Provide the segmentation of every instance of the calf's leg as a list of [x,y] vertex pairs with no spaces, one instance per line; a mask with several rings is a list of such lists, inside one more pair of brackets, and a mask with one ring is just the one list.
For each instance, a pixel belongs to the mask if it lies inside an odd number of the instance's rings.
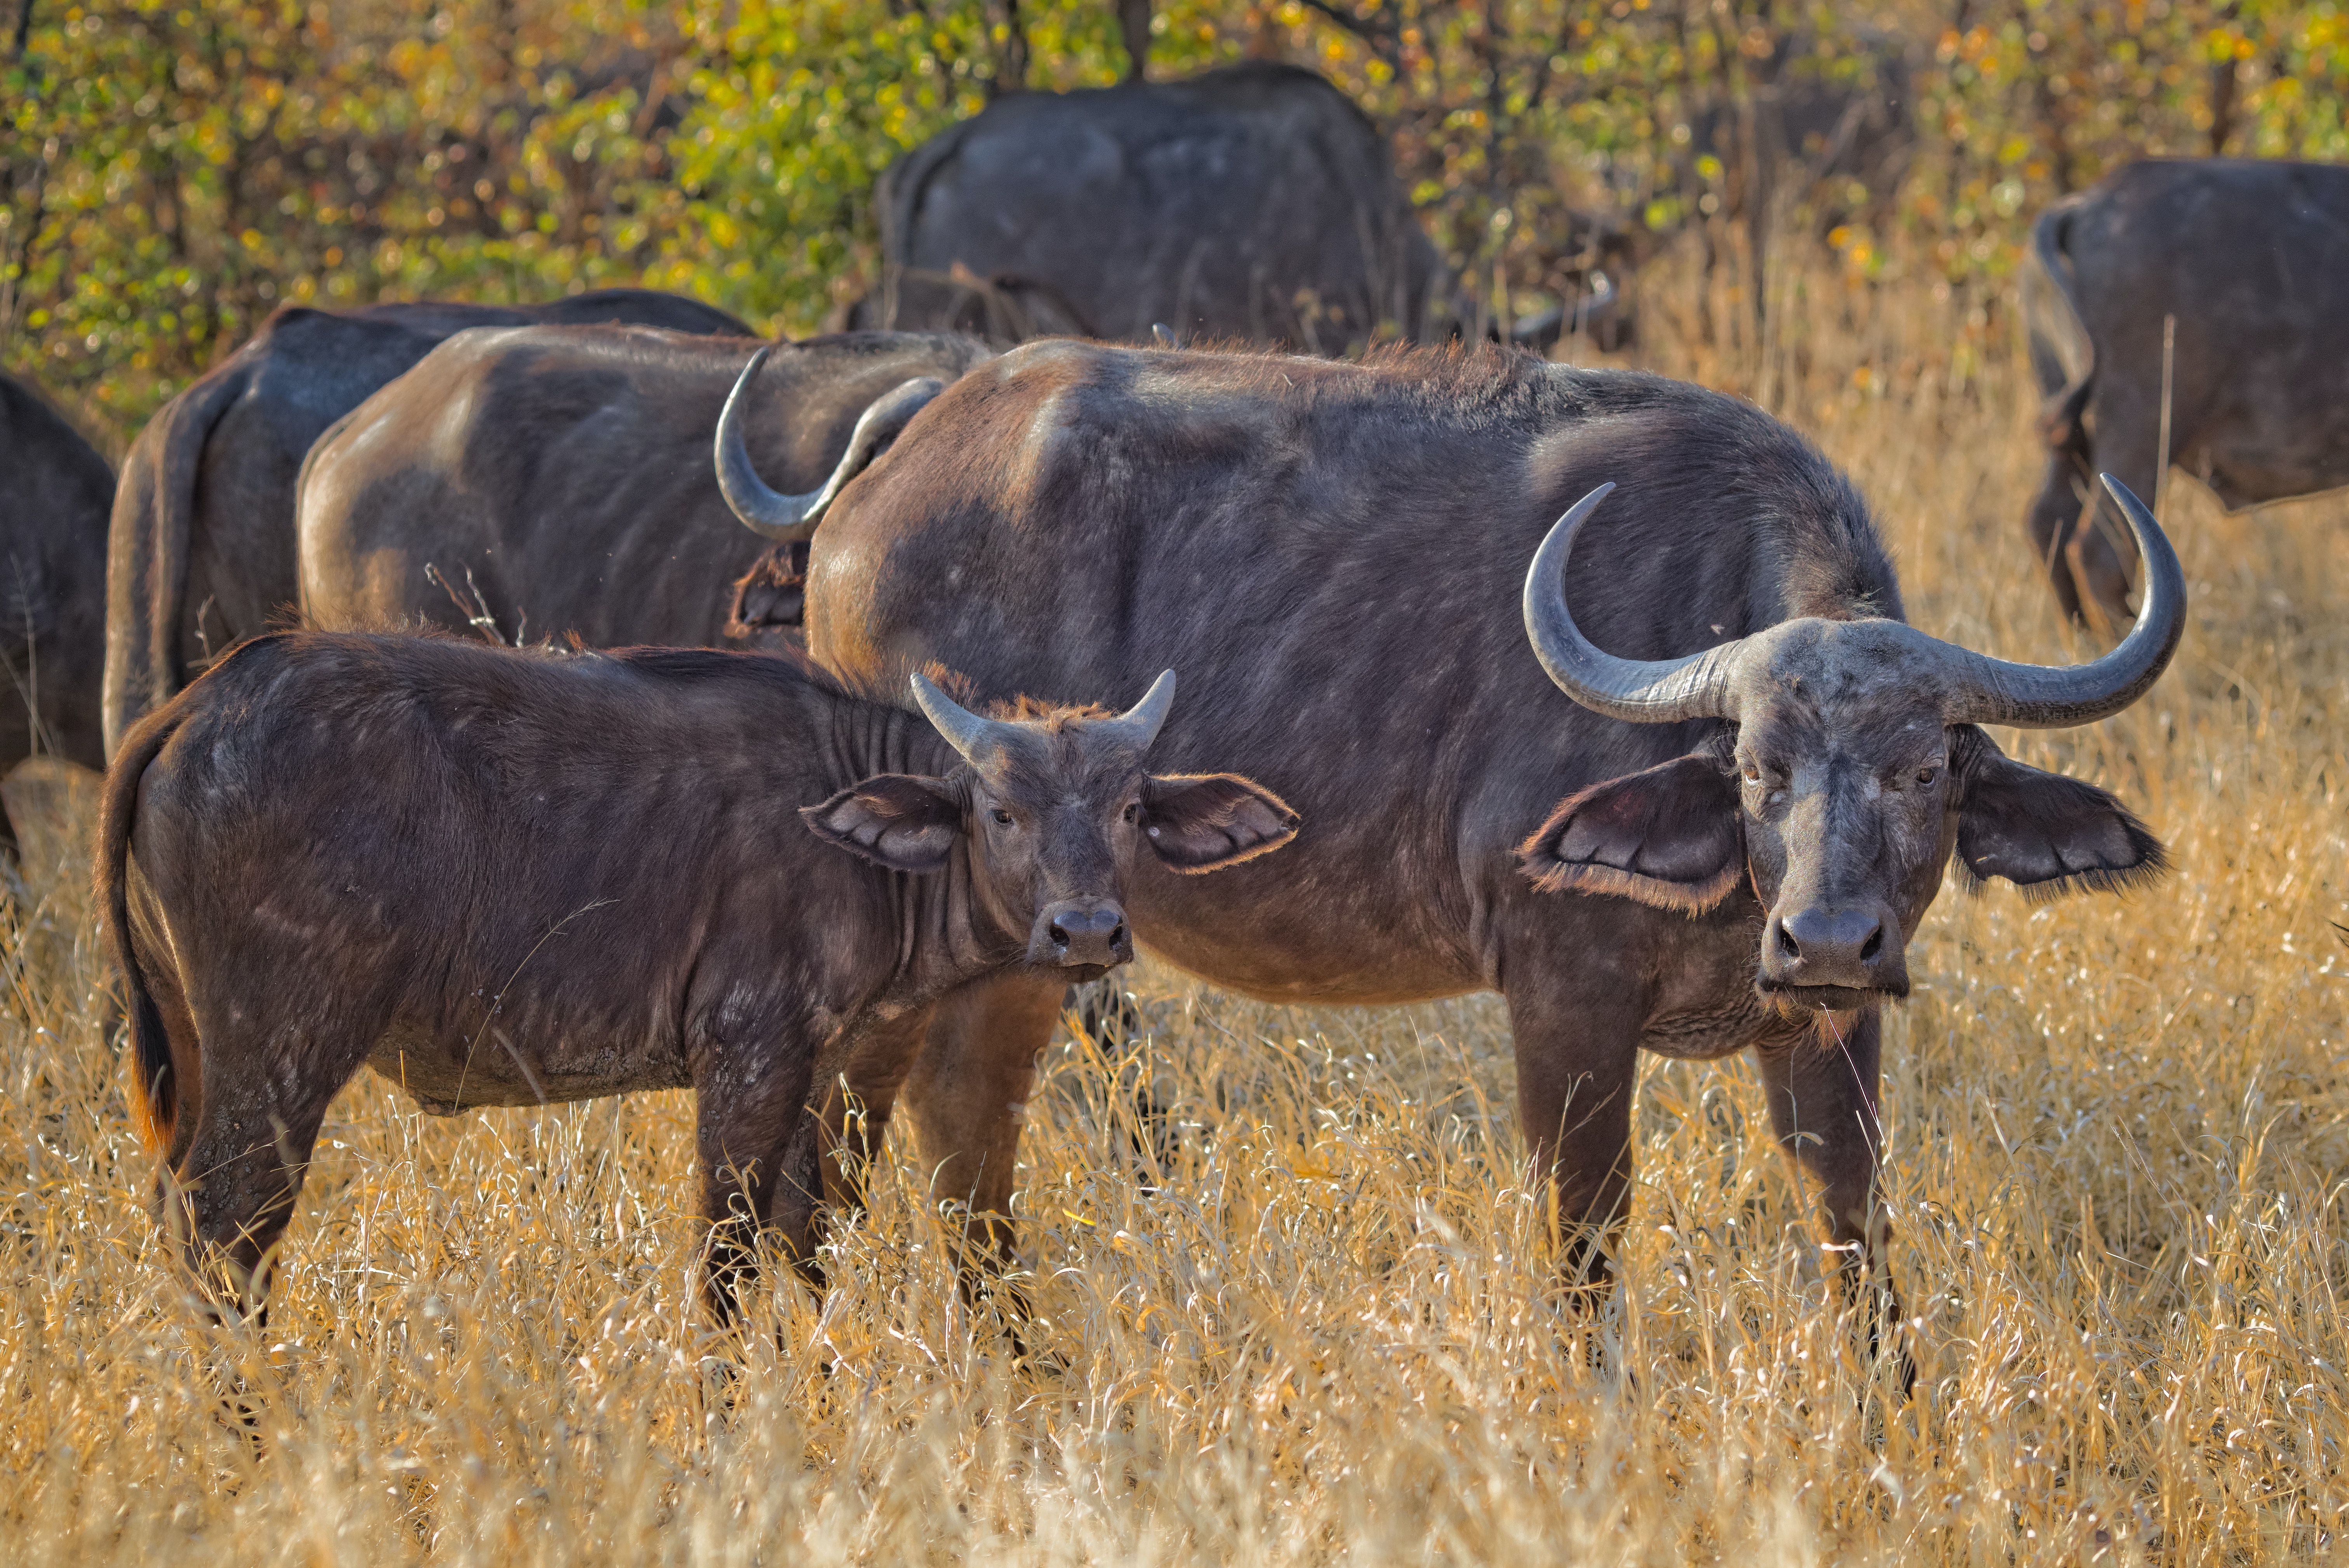
[[730,1324],[740,1315],[741,1294],[757,1266],[760,1233],[769,1230],[810,1288],[823,1289],[823,1270],[814,1254],[813,1221],[823,1190],[821,1107],[810,1107],[812,1050],[788,1045],[773,1049],[766,1063],[744,1063],[740,1047],[720,1054],[697,1072],[697,1151],[702,1214],[709,1224],[703,1286],[706,1304],[714,1321]]
[[826,1212],[864,1207],[864,1176],[882,1148],[898,1095],[930,1025],[931,1011],[924,1008],[874,1028],[851,1052],[845,1066],[823,1088],[822,1175]]
[[206,1009],[208,1028],[200,1023],[201,1080],[191,1124],[175,1128],[175,1156],[160,1182],[161,1217],[215,1313],[265,1318],[266,1271],[294,1210],[325,1112],[361,1064],[361,1051],[286,1047],[289,1031],[266,1027],[231,1029],[214,1009]]
[[[1756,1049],[1775,1133],[1782,1149],[1818,1185],[1825,1244],[1836,1258],[1836,1277],[1847,1304],[1857,1308],[1871,1358],[1882,1354],[1885,1332],[1899,1324],[1902,1311],[1888,1260],[1891,1224],[1877,1195],[1877,1178],[1882,1138],[1878,1097],[1881,1024],[1877,1008],[1852,1014],[1822,1014],[1816,1028],[1791,1040]],[[1904,1347],[1895,1346],[1904,1394],[1915,1376]]]
[[1015,972],[954,992],[938,1004],[925,1046],[915,1060],[906,1092],[918,1130],[922,1158],[929,1169],[932,1199],[968,1205],[969,1221],[961,1256],[966,1287],[977,1286],[981,1275],[1008,1270],[1016,1263],[1015,1237],[1009,1211],[1019,1136],[1040,1055],[1056,1023],[1066,984],[1058,979]]

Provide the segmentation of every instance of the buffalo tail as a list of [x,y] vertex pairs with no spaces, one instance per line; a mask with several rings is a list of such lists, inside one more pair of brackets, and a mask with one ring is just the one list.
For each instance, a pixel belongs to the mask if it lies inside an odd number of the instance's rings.
[[137,956],[130,926],[129,852],[143,773],[180,727],[181,709],[175,706],[150,715],[126,736],[109,770],[103,790],[96,874],[98,893],[125,982],[133,1059],[129,1098],[135,1130],[148,1149],[160,1155],[170,1147],[177,1120],[178,1095],[169,1036]]

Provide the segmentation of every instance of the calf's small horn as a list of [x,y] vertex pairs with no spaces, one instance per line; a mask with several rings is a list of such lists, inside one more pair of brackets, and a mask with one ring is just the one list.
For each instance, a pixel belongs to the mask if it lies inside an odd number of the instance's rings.
[[1956,666],[1958,694],[1945,705],[1945,722],[2000,724],[2028,728],[2065,728],[2099,721],[2131,705],[2158,679],[2175,652],[2185,627],[2186,586],[2180,566],[2163,531],[2147,508],[2111,473],[2100,478],[2130,524],[2144,566],[2142,599],[2134,627],[2119,645],[2086,665],[2051,667],[2004,661],[1944,644]]
[[1108,733],[1132,745],[1136,752],[1146,752],[1155,739],[1170,710],[1175,689],[1175,672],[1170,669],[1161,673],[1136,705],[1115,720],[1097,721],[1091,728],[1097,733]]
[[1521,602],[1528,639],[1545,670],[1563,692],[1586,708],[1604,715],[1636,722],[1675,722],[1692,719],[1734,717],[1727,677],[1740,643],[1733,641],[1676,659],[1651,661],[1621,659],[1600,650],[1578,630],[1568,608],[1563,589],[1564,574],[1577,533],[1614,485],[1601,483],[1570,508],[1549,531],[1527,572]]
[[815,492],[795,495],[776,492],[759,477],[750,457],[742,427],[748,388],[772,351],[772,344],[758,350],[747,363],[729,396],[717,428],[714,456],[719,489],[730,510],[746,526],[775,543],[792,544],[810,541],[821,518],[846,483],[867,465],[879,447],[895,438],[913,414],[941,392],[946,383],[936,378],[917,378],[902,383],[867,407],[854,428],[847,448],[824,485]]
[[978,766],[1000,743],[997,732],[1012,726],[968,711],[918,670],[911,676],[911,687],[916,702],[932,724],[965,761]]

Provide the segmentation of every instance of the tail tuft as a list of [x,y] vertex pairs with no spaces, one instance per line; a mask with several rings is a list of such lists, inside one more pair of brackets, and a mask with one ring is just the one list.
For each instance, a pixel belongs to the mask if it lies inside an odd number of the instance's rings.
[[147,768],[178,728],[182,705],[176,702],[142,719],[125,737],[107,775],[102,798],[97,875],[98,904],[105,915],[124,981],[132,1046],[129,1096],[135,1131],[148,1149],[160,1155],[170,1148],[177,1123],[179,1095],[169,1034],[140,966],[132,938],[129,910],[129,851],[141,780]]

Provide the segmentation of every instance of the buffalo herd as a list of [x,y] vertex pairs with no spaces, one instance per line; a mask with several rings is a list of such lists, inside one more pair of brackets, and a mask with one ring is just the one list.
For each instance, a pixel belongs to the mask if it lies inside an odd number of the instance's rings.
[[[533,309],[421,305],[284,312],[139,434],[119,477],[36,395],[1,379],[10,764],[37,748],[109,773],[97,877],[124,985],[133,1104],[180,1254],[222,1313],[255,1311],[328,1102],[365,1064],[435,1113],[692,1086],[711,1309],[725,1316],[762,1232],[812,1281],[823,1217],[854,1205],[863,1159],[903,1098],[937,1199],[964,1206],[973,1289],[1017,1264],[1010,1201],[1023,1108],[1069,988],[1150,950],[1215,984],[1278,1002],[1371,1004],[1496,991],[1512,1021],[1523,1137],[1552,1203],[1561,1293],[1585,1310],[1605,1297],[1630,1185],[1630,1113],[1640,1054],[1755,1061],[1776,1137],[1819,1187],[1822,1228],[1872,1340],[1896,1304],[1878,1184],[1881,1012],[1910,991],[1906,950],[1949,870],[2044,892],[2124,889],[2165,868],[2158,840],[2108,793],[2008,759],[1982,726],[2076,727],[2120,711],[2159,678],[2185,625],[2185,581],[2142,493],[2172,458],[2237,504],[2343,483],[2349,174],[2291,164],[2146,163],[2041,220],[2023,290],[2050,462],[2030,530],[2065,607],[2127,634],[2083,666],[2013,664],[1916,629],[1868,504],[1808,441],[1745,401],[1648,374],[1568,367],[1505,346],[1360,348],[1375,336],[1439,337],[1444,275],[1361,114],[1307,73],[1248,67],[1206,80],[1004,101],[893,171],[884,196],[891,268],[856,330],[776,346],[689,300],[618,290]],[[1262,231],[1212,248],[1206,192],[1263,215]],[[1052,183],[1090,192],[1097,246],[1040,202]]]

